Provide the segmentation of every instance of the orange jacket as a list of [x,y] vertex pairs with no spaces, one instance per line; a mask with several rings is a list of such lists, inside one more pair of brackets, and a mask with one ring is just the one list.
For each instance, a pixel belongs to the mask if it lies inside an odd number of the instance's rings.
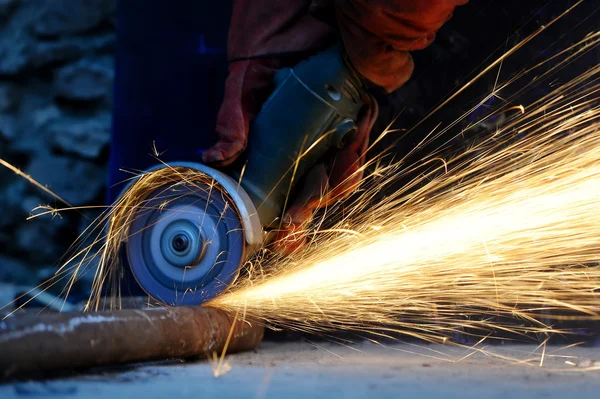
[[365,78],[390,92],[402,86],[409,78],[413,69],[413,62],[409,52],[425,48],[432,43],[439,28],[449,19],[457,6],[466,4],[468,0],[273,0],[267,1],[247,0],[235,0],[229,36],[229,56],[231,60],[244,59],[280,54],[307,53],[325,47],[340,36],[353,65]]

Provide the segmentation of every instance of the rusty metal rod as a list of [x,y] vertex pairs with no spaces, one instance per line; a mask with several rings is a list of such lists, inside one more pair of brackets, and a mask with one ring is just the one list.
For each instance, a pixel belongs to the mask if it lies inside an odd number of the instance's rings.
[[264,331],[262,326],[238,320],[233,323],[233,316],[213,308],[191,307],[170,308],[162,307],[141,310],[125,310],[114,312],[49,314],[38,315],[26,314],[12,316],[0,322],[0,376],[5,378],[25,374],[42,374],[49,371],[111,365],[142,361],[192,357],[222,351],[233,324],[234,329],[227,347],[227,353],[253,349],[261,342]]

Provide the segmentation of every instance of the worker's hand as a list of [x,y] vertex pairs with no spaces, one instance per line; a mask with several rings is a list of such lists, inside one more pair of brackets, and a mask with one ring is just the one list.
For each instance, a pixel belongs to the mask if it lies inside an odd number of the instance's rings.
[[[354,68],[367,80],[391,92],[406,82],[412,73],[413,65],[408,50],[423,48],[431,42],[436,31],[450,16],[454,6],[467,0],[395,0],[391,1],[343,0],[235,0],[228,40],[229,74],[225,88],[225,95],[217,119],[218,142],[203,154],[203,162],[217,167],[232,164],[246,148],[250,124],[273,89],[273,76],[280,68],[293,66],[302,59],[325,49],[341,38]],[[289,252],[301,248],[304,241],[303,231],[317,208],[345,198],[360,182],[370,133],[378,112],[376,101],[369,96],[364,99],[366,104],[357,123],[359,128],[354,140],[323,163],[316,166],[306,175],[303,188],[288,208],[274,246],[278,252]]]
[[234,0],[228,40],[229,73],[225,86],[224,99],[218,115],[216,129],[219,141],[211,148],[204,152],[203,157],[204,162],[217,166],[226,166],[232,163],[246,148],[249,125],[273,90],[273,76],[280,68],[293,66],[302,59],[328,47],[336,41],[336,32],[330,25],[315,18],[312,14],[319,13],[319,7],[313,5],[311,0]]

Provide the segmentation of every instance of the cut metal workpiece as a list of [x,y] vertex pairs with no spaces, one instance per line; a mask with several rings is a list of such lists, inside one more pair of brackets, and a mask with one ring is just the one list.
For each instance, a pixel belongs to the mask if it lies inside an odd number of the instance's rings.
[[[262,340],[264,328],[257,324],[239,320],[218,309],[198,307],[182,307],[172,308],[160,307],[141,310],[130,309],[113,312],[47,314],[40,315],[27,313],[12,316],[0,321],[0,376],[5,378],[27,374],[43,375],[47,372],[99,366],[104,366],[143,361],[193,357],[220,353],[227,344],[227,353],[238,352],[255,348]],[[231,331],[231,339],[227,342]]]

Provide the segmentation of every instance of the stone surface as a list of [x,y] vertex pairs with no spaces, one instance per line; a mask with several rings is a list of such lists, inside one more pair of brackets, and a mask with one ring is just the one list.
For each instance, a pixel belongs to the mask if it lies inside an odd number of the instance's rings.
[[22,288],[13,283],[2,283],[0,280],[0,304],[4,305],[2,311],[6,313],[10,312],[15,309],[12,303],[16,296],[19,291]]
[[57,41],[39,42],[28,55],[27,62],[32,68],[40,68],[55,63],[70,61],[97,51],[110,51],[115,41],[115,35],[111,33],[102,36],[82,37],[71,37],[63,38]]
[[15,87],[9,84],[4,84],[0,83],[0,113],[14,110],[18,102],[18,93]]
[[0,140],[11,141],[16,137],[16,124],[15,117],[11,115],[4,115],[0,113]]
[[16,7],[21,0],[0,0],[0,18],[5,17],[16,8]]
[[5,28],[4,31],[0,31],[0,74],[15,74],[26,68],[35,43],[31,41],[26,33],[22,32],[5,32],[9,28]]
[[[20,285],[26,285],[35,283],[37,279],[36,274],[31,272],[23,262],[24,261],[0,255],[0,281],[10,281],[15,284]],[[5,303],[0,303],[1,308]]]
[[5,33],[0,30],[0,74],[13,75],[34,69],[38,69],[53,65],[75,60],[90,53],[110,51],[114,45],[115,39],[114,32],[101,35],[88,37],[66,37],[55,40],[39,41],[24,31],[13,31],[5,28]]
[[[20,206],[22,199],[26,194],[27,188],[27,183],[21,179],[16,179],[6,184],[0,184],[0,191],[2,194],[0,197],[0,209],[4,210],[0,218],[0,231],[7,230],[12,234],[13,230],[12,231],[13,226],[24,221],[26,215],[21,212],[21,206]],[[4,241],[0,241],[1,244]]]
[[25,62],[22,69],[29,69],[33,68],[38,69],[51,64],[72,61],[83,55],[83,51],[76,41],[70,40],[59,40],[57,41],[53,41],[36,43],[26,55]]
[[110,132],[111,122],[110,115],[107,114],[96,118],[85,119],[67,118],[60,119],[48,126],[48,132],[51,137],[53,148],[72,154],[86,158],[94,159],[98,157],[101,153],[108,145],[110,141]]
[[61,113],[60,109],[55,105],[52,104],[37,110],[32,114],[32,124],[35,129],[40,129],[44,127],[48,124],[60,117]]
[[34,26],[35,33],[39,35],[50,35],[50,36],[85,32],[97,26],[115,13],[116,0],[87,0],[83,1],[63,0],[53,0],[51,1],[45,1],[42,7],[38,18]]
[[[59,217],[51,218],[44,217],[28,220],[20,225],[14,233],[14,241],[15,251],[28,253],[28,262],[34,267],[44,266],[50,263],[57,262],[65,253],[65,249],[60,239],[60,234],[61,230],[65,225],[65,220]],[[35,275],[34,282],[39,278]]]
[[94,100],[108,96],[112,88],[114,69],[112,62],[112,58],[98,59],[85,58],[73,64],[68,65],[58,70],[55,84],[57,96],[60,97],[75,100]]
[[42,107],[38,104],[30,107],[27,112],[27,123],[22,134],[18,135],[11,145],[11,149],[14,153],[27,155],[29,157],[35,158],[48,153],[50,149],[47,131],[50,125],[62,116],[61,110],[55,104],[49,104],[40,98],[42,102]]
[[27,169],[27,173],[33,178],[45,184],[48,188],[71,204],[74,205],[88,205],[100,195],[105,185],[106,171],[104,167],[97,166],[91,162],[73,159],[64,156],[44,155],[33,160]]

